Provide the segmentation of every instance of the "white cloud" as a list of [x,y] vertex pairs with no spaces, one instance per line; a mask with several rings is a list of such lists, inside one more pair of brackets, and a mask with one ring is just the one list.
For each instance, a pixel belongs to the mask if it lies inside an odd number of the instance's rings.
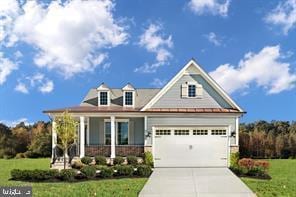
[[218,38],[218,37],[214,32],[210,32],[210,33],[205,35],[205,36],[208,41],[216,46],[219,46],[223,43],[220,42],[222,42],[220,38]]
[[284,34],[287,35],[289,31],[290,30],[296,26],[296,0],[287,0],[280,2],[275,9],[274,9],[265,17],[265,21],[268,23],[281,26]]
[[38,88],[40,92],[45,93],[49,93],[53,91],[54,87],[54,85],[52,81],[49,80],[47,81]]
[[232,93],[236,91],[246,91],[252,84],[256,84],[258,87],[262,87],[266,90],[268,94],[274,94],[279,93],[285,90],[289,90],[295,87],[296,83],[296,73],[294,73],[290,70],[291,66],[290,63],[283,62],[284,55],[280,53],[280,46],[279,45],[275,46],[267,46],[263,48],[260,52],[256,53],[248,52],[250,53],[245,54],[244,58],[239,62],[238,66],[235,66],[228,64],[221,65],[215,70],[209,73],[227,92]]
[[44,74],[39,73],[33,74],[35,75],[25,77],[24,79],[20,79],[16,87],[15,88],[16,91],[27,94],[29,93],[29,89],[32,89],[36,87],[38,91],[39,91],[42,93],[49,93],[53,91],[54,89],[54,85],[53,81],[44,76]]
[[18,15],[19,15],[20,11],[19,5],[17,1],[15,0],[1,0],[0,3],[0,44],[1,46],[1,42],[7,38],[13,27],[13,22]]
[[164,86],[167,82],[167,80],[162,80],[158,78],[154,78],[152,82],[151,81],[151,85],[152,85],[157,88],[160,88]]
[[26,126],[33,125],[33,123],[28,121],[28,119],[26,118],[19,118],[21,119],[13,120],[0,120],[0,123],[2,123],[9,127],[13,127],[22,122],[24,122],[24,123]]
[[101,65],[108,56],[106,50],[119,45],[127,43],[128,34],[126,32],[126,27],[120,21],[115,19],[113,15],[114,3],[110,0],[84,1],[84,0],[62,1],[53,1],[46,5],[37,1],[27,1],[21,6],[22,12],[17,15],[9,24],[12,28],[7,29],[5,35],[10,35],[6,44],[12,46],[20,41],[26,43],[37,49],[37,54],[35,54],[34,61],[38,67],[50,69],[58,71],[67,78],[79,73],[92,71],[97,67]]
[[148,28],[145,31],[140,37],[140,40],[138,44],[142,47],[144,47],[148,52],[155,53],[156,57],[156,63],[154,63],[150,65],[146,63],[142,66],[135,69],[134,71],[136,72],[151,73],[156,72],[159,67],[165,65],[172,56],[171,52],[169,51],[173,46],[172,36],[170,34],[166,39],[165,37],[162,33],[161,31],[163,30],[162,25],[158,24],[150,24]]
[[5,57],[4,56],[4,55],[1,51],[0,53],[0,85],[1,85],[5,82],[7,78],[11,73],[12,71],[17,69],[18,68],[17,64],[12,62],[12,61]]
[[28,88],[27,87],[24,83],[20,82],[19,81],[16,87],[15,86],[15,91],[16,91],[20,92],[24,94],[28,94],[29,92]]
[[17,60],[23,57],[23,55],[18,49],[14,54],[15,59],[17,59]]
[[227,16],[228,12],[228,9],[230,4],[230,0],[190,0],[190,2],[188,4],[189,8],[195,13],[199,15],[209,14],[216,15]]

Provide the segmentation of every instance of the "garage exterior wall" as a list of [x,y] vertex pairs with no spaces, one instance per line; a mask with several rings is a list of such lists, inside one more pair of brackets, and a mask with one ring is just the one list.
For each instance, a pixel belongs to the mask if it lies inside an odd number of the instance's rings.
[[[235,131],[236,119],[235,117],[147,117],[147,132],[151,134],[150,136],[146,138],[146,145],[148,146],[152,146],[152,131],[152,127],[171,126],[171,127],[186,126],[230,126],[230,131]],[[230,144],[235,144],[235,138],[231,136],[230,140]]]

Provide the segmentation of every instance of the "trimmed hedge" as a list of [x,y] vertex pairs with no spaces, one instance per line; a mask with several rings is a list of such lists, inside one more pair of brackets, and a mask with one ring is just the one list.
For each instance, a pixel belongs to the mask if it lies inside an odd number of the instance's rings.
[[139,165],[135,171],[133,166],[129,165],[119,165],[114,167],[100,166],[85,166],[80,170],[80,174],[74,169],[64,169],[59,172],[58,170],[41,170],[37,169],[33,170],[27,170],[13,169],[11,172],[11,180],[30,181],[45,181],[50,180],[55,181],[59,180],[64,181],[72,181],[86,178],[91,179],[95,178],[97,174],[96,172],[97,168],[99,170],[98,177],[105,178],[110,178],[116,176],[129,177],[135,175],[135,176],[148,177],[152,171],[150,166],[146,165]]
[[85,166],[83,167],[82,167],[80,171],[84,176],[88,178],[92,178],[96,176],[96,170],[95,166]]
[[123,165],[121,166],[117,166],[116,165],[115,170],[117,170],[116,175],[119,176],[132,176],[134,172],[134,170],[133,166],[127,165]]
[[68,181],[74,181],[76,174],[77,176],[76,170],[72,169],[64,169],[60,171],[60,176],[59,176],[61,180]]
[[94,160],[90,157],[86,156],[82,158],[81,157],[81,162],[84,164],[88,165]]
[[124,162],[124,158],[119,156],[117,158],[116,156],[113,160],[113,165],[122,165]]
[[133,165],[134,166],[138,164],[138,158],[135,156],[127,156],[127,162],[129,165]]
[[114,172],[114,170],[112,168],[108,167],[102,167],[101,169],[100,167],[100,172],[99,176],[102,178],[108,178],[113,176]]
[[96,156],[95,159],[96,165],[107,165],[107,161],[105,156]]
[[59,173],[58,170],[41,170],[37,169],[33,170],[25,170],[13,169],[11,172],[11,178],[14,180],[25,180],[38,181],[42,181],[46,180],[55,179],[59,177]]
[[152,170],[150,166],[146,165],[142,165],[138,166],[136,173],[136,175],[143,177],[147,177],[150,176],[151,172],[152,174]]

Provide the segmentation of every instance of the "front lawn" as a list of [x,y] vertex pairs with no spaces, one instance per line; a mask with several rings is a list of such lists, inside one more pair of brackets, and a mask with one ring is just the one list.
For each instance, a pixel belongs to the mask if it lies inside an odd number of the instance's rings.
[[296,161],[295,159],[293,160],[269,160],[270,164],[270,168],[269,173],[272,178],[271,180],[260,180],[248,178],[242,178],[243,181],[256,193],[258,197],[267,196],[284,196],[291,197],[296,195]]
[[10,186],[14,185],[23,186],[33,186],[33,196],[107,196],[137,196],[146,182],[148,178],[129,178],[108,180],[90,181],[81,182],[75,183],[34,183],[15,181],[9,181],[10,175],[10,171],[13,169],[48,169],[50,160],[48,159],[14,159],[8,160],[0,159],[0,186]]

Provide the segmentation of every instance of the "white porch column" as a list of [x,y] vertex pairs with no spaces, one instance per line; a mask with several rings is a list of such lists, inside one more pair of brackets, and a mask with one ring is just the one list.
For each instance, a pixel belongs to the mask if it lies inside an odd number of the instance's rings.
[[109,157],[114,158],[115,158],[116,154],[115,153],[115,140],[116,142],[115,138],[116,140],[115,135],[115,116],[111,116],[110,118],[111,124],[111,156]]
[[85,119],[82,115],[80,118],[80,141],[79,139],[80,143],[80,158],[84,157],[85,155],[85,123],[84,121]]
[[90,118],[88,116],[87,118],[87,137],[86,141],[87,145],[89,145],[90,135],[90,123],[89,125],[90,120],[89,122]]
[[57,135],[55,127],[56,127],[56,123],[53,119],[52,124],[52,159],[54,156],[54,148],[56,147],[57,141]]
[[147,126],[147,116],[144,116],[144,144],[146,147],[147,143],[147,133],[148,135]]
[[236,134],[236,145],[239,145],[239,117],[236,118],[236,123],[235,128],[236,126],[235,130]]

